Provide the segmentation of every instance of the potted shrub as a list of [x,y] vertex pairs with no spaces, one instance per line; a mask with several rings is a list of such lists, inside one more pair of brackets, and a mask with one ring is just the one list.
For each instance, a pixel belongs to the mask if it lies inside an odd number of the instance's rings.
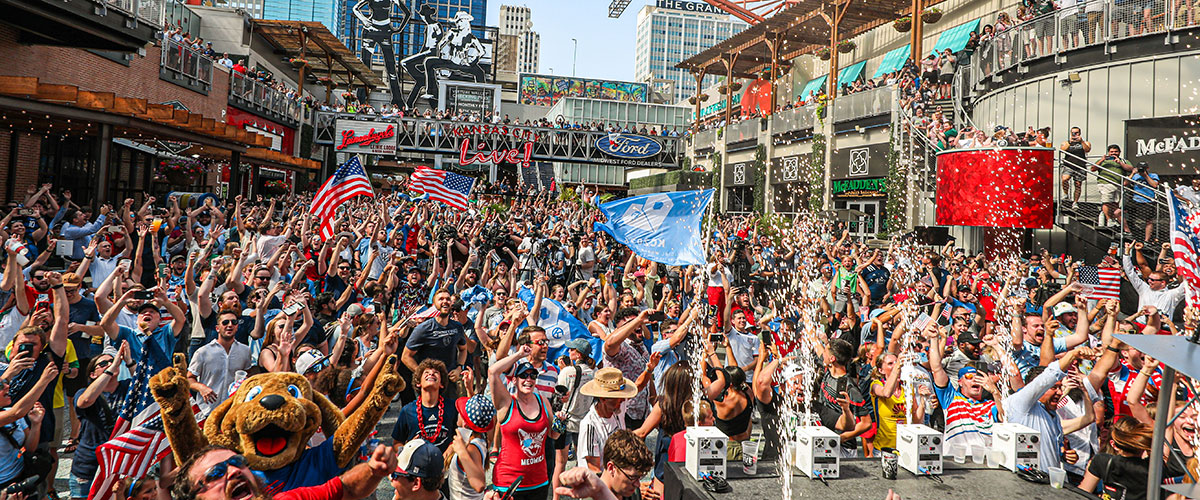
[[203,164],[195,160],[173,159],[160,161],[156,172],[160,180],[164,180],[171,185],[182,186],[189,186],[194,184],[196,177],[203,174],[205,170]]
[[709,96],[706,94],[700,94],[699,97],[700,102],[706,102],[708,99],[709,101]]
[[912,27],[912,17],[908,16],[904,16],[895,20],[893,23],[893,26],[895,30],[902,33],[910,31]]
[[288,183],[284,180],[266,180],[263,185],[264,191],[269,194],[279,195],[280,194],[286,194],[288,190]]
[[831,56],[830,50],[826,46],[816,50],[815,54],[819,59],[824,60],[829,60]]
[[848,53],[853,51],[857,47],[855,42],[851,40],[846,40],[838,43],[837,48],[840,53]]
[[730,85],[730,89],[732,92],[736,92],[740,90],[741,89],[743,85],[739,82],[735,81]]
[[332,83],[332,79],[330,77],[326,76],[321,76],[316,78],[317,82],[318,82],[322,84],[328,84]]
[[304,66],[308,64],[308,60],[301,58],[290,58],[289,61],[293,66],[298,68]]
[[942,11],[935,7],[931,7],[924,10],[922,14],[922,20],[928,24],[935,23],[941,19],[943,15]]

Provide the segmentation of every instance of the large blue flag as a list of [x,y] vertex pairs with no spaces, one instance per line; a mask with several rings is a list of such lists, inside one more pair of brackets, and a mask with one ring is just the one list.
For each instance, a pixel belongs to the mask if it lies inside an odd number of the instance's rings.
[[[548,342],[547,360],[552,363],[560,356],[566,354],[564,344],[569,340],[580,338],[587,339],[592,347],[592,357],[598,361],[602,355],[603,341],[593,336],[584,324],[567,310],[560,302],[547,298],[543,298],[537,320],[533,323],[545,329]],[[533,291],[523,285],[518,292],[518,296],[527,306],[532,307],[535,295]]]
[[655,262],[671,265],[703,265],[706,261],[703,248],[703,236],[700,228],[704,213],[712,199],[713,189],[649,194],[611,202],[598,206],[609,222],[594,222],[595,229],[605,231],[640,256]]

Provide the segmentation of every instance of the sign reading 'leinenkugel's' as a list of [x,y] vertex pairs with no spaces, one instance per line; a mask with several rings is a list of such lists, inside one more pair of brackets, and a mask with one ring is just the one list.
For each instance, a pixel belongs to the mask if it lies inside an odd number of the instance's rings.
[[336,136],[334,142],[335,151],[345,153],[356,153],[386,155],[394,155],[397,147],[396,130],[396,122],[378,121],[337,120],[335,126]]

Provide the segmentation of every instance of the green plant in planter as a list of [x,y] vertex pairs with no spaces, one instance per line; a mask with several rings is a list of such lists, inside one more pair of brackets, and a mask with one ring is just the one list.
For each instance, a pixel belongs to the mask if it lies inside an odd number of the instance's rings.
[[815,128],[811,144],[812,148],[805,174],[806,179],[809,186],[809,208],[813,211],[819,211],[823,209],[824,197],[825,149],[825,143],[826,139],[823,133],[817,132]]
[[753,170],[755,178],[753,206],[754,211],[760,214],[765,213],[765,203],[766,183],[765,174],[766,156],[765,145],[759,144],[757,147],[753,163]]

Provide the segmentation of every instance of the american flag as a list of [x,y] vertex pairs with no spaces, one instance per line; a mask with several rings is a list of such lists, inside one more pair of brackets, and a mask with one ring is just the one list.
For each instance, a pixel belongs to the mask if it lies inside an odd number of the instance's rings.
[[1100,300],[1107,299],[1120,299],[1120,287],[1121,273],[1120,269],[1113,267],[1079,266],[1078,282],[1085,286],[1082,293],[1090,299]]
[[322,221],[320,228],[320,234],[323,239],[329,239],[334,235],[332,224],[337,208],[346,201],[360,195],[374,197],[372,187],[363,167],[357,157],[353,157],[348,161],[339,167],[332,177],[324,183],[314,198],[310,213],[317,215]]
[[412,175],[409,187],[414,191],[426,193],[430,199],[443,202],[460,210],[467,210],[467,199],[473,187],[475,179],[450,172],[418,166],[416,172]]
[[1197,265],[1198,253],[1200,246],[1200,223],[1195,214],[1186,209],[1170,188],[1166,190],[1170,212],[1171,244],[1178,275],[1183,276],[1187,290],[1187,301],[1190,306],[1200,303],[1196,294],[1200,292],[1200,272]]
[[[131,421],[128,429],[97,447],[95,451],[98,464],[98,469],[89,491],[88,500],[106,500],[112,497],[112,485],[124,477],[143,478],[151,466],[160,461],[172,450],[164,432],[160,406],[156,402],[148,406]],[[198,407],[193,405],[193,412],[198,411]]]

